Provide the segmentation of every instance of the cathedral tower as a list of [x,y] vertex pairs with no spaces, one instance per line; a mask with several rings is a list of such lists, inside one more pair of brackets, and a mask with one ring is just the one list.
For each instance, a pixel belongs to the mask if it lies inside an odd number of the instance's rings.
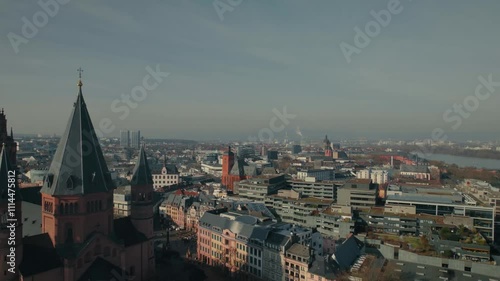
[[152,240],[154,227],[153,226],[153,195],[154,191],[152,175],[148,164],[144,146],[141,146],[137,162],[134,168],[131,180],[131,193],[132,197],[131,214],[131,220],[134,227],[146,237],[149,241],[143,244],[141,250],[142,254],[136,258],[143,260],[140,262],[142,270],[141,275],[141,280],[148,280],[154,276],[155,268],[155,262],[153,244]]
[[65,131],[60,141],[42,188],[42,232],[47,232],[56,247],[73,243],[83,243],[94,233],[100,233],[107,236],[113,232],[113,193],[114,185],[106,164],[82,94],[82,84],[81,79],[78,83],[79,88],[76,100]]

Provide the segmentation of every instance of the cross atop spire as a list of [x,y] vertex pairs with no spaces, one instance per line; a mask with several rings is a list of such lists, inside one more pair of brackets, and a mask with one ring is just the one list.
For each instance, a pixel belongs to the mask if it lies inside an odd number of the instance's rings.
[[81,80],[82,78],[83,69],[80,66],[77,70],[77,71],[79,74],[79,79],[78,84],[77,84],[80,89],[81,92],[81,88],[83,84]]

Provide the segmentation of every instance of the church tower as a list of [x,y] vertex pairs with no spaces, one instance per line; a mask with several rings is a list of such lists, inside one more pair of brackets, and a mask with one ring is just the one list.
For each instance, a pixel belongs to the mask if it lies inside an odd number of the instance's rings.
[[147,160],[144,147],[141,146],[138,159],[134,168],[131,180],[131,193],[132,197],[131,216],[132,221],[136,229],[142,233],[148,238],[153,237],[153,203],[152,198],[154,189],[153,188],[153,182],[151,172]]
[[153,192],[154,192],[152,175],[148,164],[144,146],[141,146],[137,162],[134,168],[131,180],[131,193],[132,197],[131,214],[131,220],[134,227],[146,237],[148,241],[141,249],[142,253],[137,259],[143,259],[140,264],[143,269],[141,273],[142,275],[140,280],[148,280],[154,276],[155,268],[155,264],[153,244],[152,237],[153,239]]
[[80,78],[78,85],[78,93],[67,126],[59,144],[41,190],[42,196],[42,232],[47,232],[56,248],[71,245],[85,243],[92,235],[97,233],[108,236],[113,232],[113,194],[114,186],[104,158],[82,94],[82,83]]
[[226,188],[230,185],[231,181],[231,178],[230,173],[234,164],[234,154],[231,150],[231,148],[229,145],[227,152],[223,153],[222,166],[222,180],[221,178],[222,185],[226,186]]
[[23,249],[22,240],[23,235],[22,228],[23,217],[22,216],[22,201],[18,187],[17,174],[17,168],[11,163],[13,162],[9,157],[10,151],[6,146],[0,147],[0,257],[2,257],[2,261],[0,265],[0,281],[18,280],[18,267],[22,260]]
[[16,166],[17,143],[14,141],[12,127],[11,129],[10,136],[8,135],[7,124],[7,120],[4,111],[3,107],[0,111],[0,150],[4,147],[6,148],[6,152],[10,161],[12,166]]
[[326,134],[323,142],[324,144],[324,155],[328,157],[333,157],[333,151],[330,140],[328,138]]

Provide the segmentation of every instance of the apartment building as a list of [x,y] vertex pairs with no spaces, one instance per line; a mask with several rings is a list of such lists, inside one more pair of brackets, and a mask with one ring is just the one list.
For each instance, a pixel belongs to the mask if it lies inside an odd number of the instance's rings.
[[335,174],[334,170],[330,169],[307,169],[309,170],[298,171],[297,174],[297,180],[312,181],[335,180]]
[[182,193],[173,193],[168,196],[165,201],[161,204],[160,209],[160,214],[167,218],[170,218],[178,227],[185,228],[187,223],[186,220],[189,207],[195,202],[196,198],[188,194]]
[[263,202],[267,196],[272,194],[276,194],[278,190],[285,188],[286,186],[285,175],[259,175],[261,176],[254,177],[250,179],[240,181],[235,183],[233,192],[238,195],[242,198]]
[[400,235],[408,235],[417,236],[428,232],[431,227],[444,227],[452,225],[454,217],[449,217],[445,220],[445,216],[438,216],[427,214],[417,214],[415,206],[393,205],[387,205],[383,207],[373,207],[368,211],[360,215],[366,222],[370,230],[376,233],[388,233]]
[[280,217],[285,222],[298,224],[307,227],[316,227],[316,221],[311,220],[313,212],[320,212],[331,205],[335,201],[326,199],[322,199],[311,197],[303,197],[300,193],[293,190],[281,190],[275,195],[267,196],[265,203],[269,208],[273,208]]
[[206,211],[209,211],[215,209],[214,205],[200,202],[193,202],[193,204],[189,207],[188,208],[186,214],[186,222],[185,226],[187,230],[197,232],[198,225],[199,223],[199,219],[203,216]]
[[376,204],[377,190],[373,184],[371,179],[352,179],[345,183],[342,187],[337,190],[337,203],[344,205],[351,206],[356,209],[368,209]]
[[313,182],[301,180],[292,180],[287,183],[294,190],[301,193],[303,196],[310,197],[314,197],[322,199],[327,199],[336,201],[337,197],[337,189],[344,184],[343,182],[335,181],[321,181]]
[[431,174],[429,170],[428,166],[422,165],[413,165],[401,164],[399,174],[402,177],[406,177],[416,179],[427,180],[431,180]]
[[115,216],[124,217],[129,216],[131,213],[131,198],[132,200],[131,191],[131,187],[129,186],[120,186],[122,187],[117,187],[113,192],[113,198],[114,214]]
[[359,179],[371,179],[373,183],[379,184],[383,184],[389,181],[389,173],[387,170],[383,170],[363,169],[365,170],[360,170],[356,172],[356,177]]
[[421,213],[439,216],[443,216],[447,215],[456,216],[469,217],[473,219],[473,227],[479,231],[490,241],[494,241],[498,236],[500,229],[500,225],[497,223],[499,219],[496,213],[496,206],[487,204],[480,204],[470,196],[464,193],[458,192],[452,189],[444,188],[409,188],[401,188],[397,191],[392,190],[393,194],[387,195],[386,204],[393,205],[398,205],[415,206],[416,213]]
[[337,239],[347,237],[351,234],[355,232],[355,222],[356,218],[354,217],[352,207],[348,206],[334,205],[329,206],[323,211],[317,214],[313,214],[310,219],[316,222],[317,230],[325,237],[329,237]]
[[[322,244],[316,242],[322,240],[320,235],[309,230],[288,224],[258,224],[258,219],[251,216],[240,216],[233,219],[219,216],[225,212],[224,208],[207,211],[199,221],[197,240],[197,255],[200,262],[213,266],[224,267],[235,277],[243,275],[245,280],[266,280],[281,281],[285,280],[316,281],[326,281],[333,280],[336,274],[333,270],[340,268],[330,255],[322,257]],[[315,243],[316,247],[310,247]]]

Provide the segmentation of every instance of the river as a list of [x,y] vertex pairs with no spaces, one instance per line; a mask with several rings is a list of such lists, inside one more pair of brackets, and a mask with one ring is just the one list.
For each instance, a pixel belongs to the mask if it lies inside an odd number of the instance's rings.
[[423,153],[419,152],[412,152],[412,154],[417,154],[420,158],[424,158],[428,160],[441,161],[450,164],[455,164],[461,167],[473,167],[491,169],[500,170],[500,160],[492,159],[480,158],[457,156],[453,155],[441,154],[428,154],[424,155]]

